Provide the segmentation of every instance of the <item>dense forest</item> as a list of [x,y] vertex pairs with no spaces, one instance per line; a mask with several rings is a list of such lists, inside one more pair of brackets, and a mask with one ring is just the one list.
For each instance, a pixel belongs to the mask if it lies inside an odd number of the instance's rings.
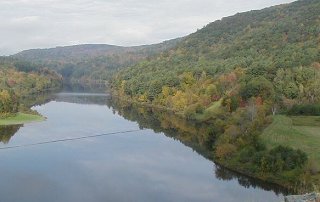
[[296,115],[318,115],[320,98],[320,2],[316,0],[301,0],[293,3],[276,6],[257,11],[242,13],[213,22],[177,43],[176,47],[141,62],[127,69],[123,69],[113,78],[111,85],[114,95],[141,104],[167,109],[187,119],[208,123],[214,126],[208,135],[213,141],[211,147],[217,161],[229,167],[260,178],[271,181],[290,187],[310,187],[307,182],[319,187],[320,183],[319,170],[320,161],[311,164],[307,154],[299,149],[281,145],[269,147],[261,140],[261,135],[264,129],[272,123],[273,115],[281,114]]
[[28,103],[25,102],[26,98],[32,95],[50,90],[57,89],[61,87],[62,77],[55,72],[51,70],[29,63],[22,62],[11,58],[6,57],[2,57],[0,60],[0,117],[2,118],[16,113],[20,111],[28,110]]
[[115,72],[122,68],[133,65],[142,60],[173,47],[182,39],[181,38],[170,40],[158,44],[130,47],[126,47],[98,44],[93,44],[70,46],[45,49],[36,49],[23,51],[11,57],[43,66],[56,71],[64,77],[64,79],[72,82],[105,84],[112,76]]

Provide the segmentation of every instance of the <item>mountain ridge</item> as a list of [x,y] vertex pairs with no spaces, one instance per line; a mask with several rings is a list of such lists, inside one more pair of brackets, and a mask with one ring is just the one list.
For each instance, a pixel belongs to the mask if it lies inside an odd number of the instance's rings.
[[69,46],[61,46],[53,48],[41,49],[32,49],[23,51],[11,56],[11,57],[28,62],[34,63],[38,65],[45,66],[60,73],[64,78],[68,80],[88,82],[89,81],[93,81],[106,82],[112,75],[115,72],[119,69],[135,64],[139,61],[145,59],[165,50],[172,48],[179,41],[183,38],[178,38],[176,39],[168,40],[158,44],[127,47],[104,44],[85,44]]

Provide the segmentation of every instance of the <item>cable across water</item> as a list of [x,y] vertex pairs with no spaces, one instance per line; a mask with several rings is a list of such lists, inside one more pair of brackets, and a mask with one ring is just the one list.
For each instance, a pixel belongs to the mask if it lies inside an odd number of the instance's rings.
[[138,130],[133,130],[121,131],[108,133],[102,134],[93,135],[68,138],[59,139],[46,141],[33,143],[28,144],[16,145],[4,147],[0,147],[0,150],[12,149],[16,148],[27,147],[39,145],[55,143],[62,142],[77,140],[93,138],[98,137],[112,135],[118,134],[122,134],[136,132],[141,131],[146,129],[140,129]]

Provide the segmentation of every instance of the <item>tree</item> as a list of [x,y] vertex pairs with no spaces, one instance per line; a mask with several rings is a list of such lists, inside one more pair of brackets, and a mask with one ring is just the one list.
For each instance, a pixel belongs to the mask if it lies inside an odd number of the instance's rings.
[[217,146],[215,151],[216,157],[223,159],[229,158],[236,152],[237,148],[233,144],[225,143],[227,144],[222,144]]
[[18,112],[18,108],[19,104],[18,99],[14,92],[11,90],[1,90],[0,93],[0,114],[3,114],[1,115],[5,116],[8,114],[10,114]]
[[253,122],[257,115],[257,111],[258,111],[256,104],[256,102],[255,98],[251,98],[249,101],[249,103],[247,107],[247,109],[248,115],[251,121],[252,122]]
[[299,94],[299,89],[295,83],[294,82],[290,82],[285,86],[284,91],[285,96],[291,99],[297,98]]
[[311,103],[316,103],[314,102],[319,101],[320,97],[320,83],[319,79],[315,79],[310,81],[309,82],[309,83],[307,87],[305,89],[306,95]]
[[250,80],[247,84],[243,85],[240,91],[241,96],[246,100],[252,97],[256,97],[260,96],[263,100],[267,100],[272,99],[274,98],[275,94],[274,88],[272,83],[265,78],[261,76],[257,77],[256,77]]

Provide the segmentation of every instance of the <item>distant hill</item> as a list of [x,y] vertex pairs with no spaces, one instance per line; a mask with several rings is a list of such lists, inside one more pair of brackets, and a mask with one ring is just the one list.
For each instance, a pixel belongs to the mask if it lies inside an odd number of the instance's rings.
[[22,59],[36,62],[39,61],[63,61],[68,59],[75,60],[88,57],[95,57],[103,55],[107,55],[114,52],[123,50],[124,47],[110,45],[100,44],[87,44],[83,45],[65,46],[45,49],[35,49],[25,50],[14,55],[14,57],[16,57]]
[[100,44],[90,44],[69,46],[44,49],[36,49],[26,50],[12,56],[12,57],[44,66],[57,71],[66,79],[70,79],[74,81],[97,81],[104,82],[110,78],[113,73],[119,69],[136,64],[137,62],[152,56],[175,46],[181,39],[177,39],[169,40],[158,44],[128,47]]

